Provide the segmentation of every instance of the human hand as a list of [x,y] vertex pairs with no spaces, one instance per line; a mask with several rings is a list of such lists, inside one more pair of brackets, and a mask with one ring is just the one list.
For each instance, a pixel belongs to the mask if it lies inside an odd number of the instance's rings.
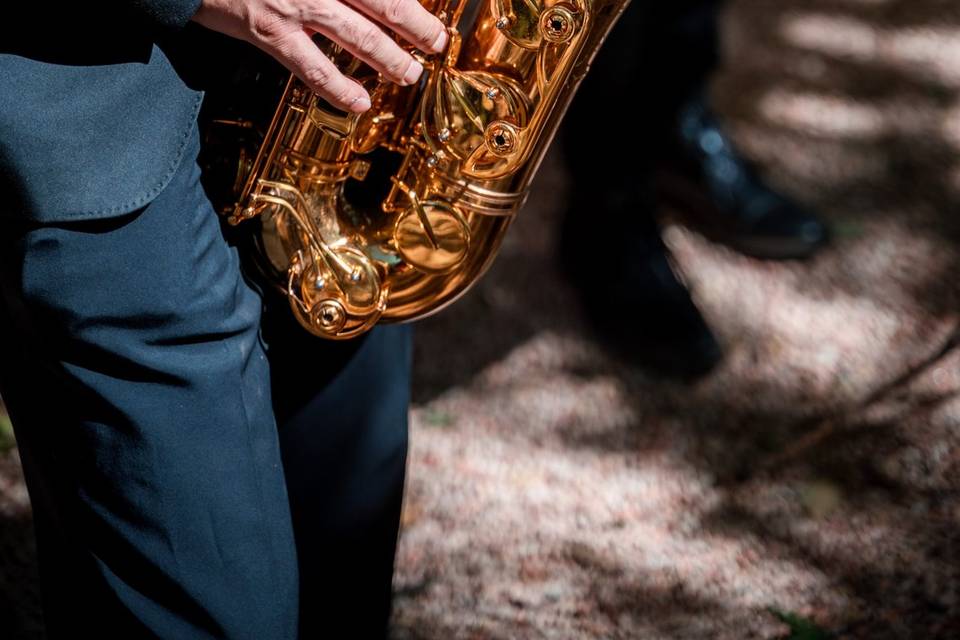
[[276,59],[334,106],[348,111],[361,112],[370,108],[370,96],[359,83],[341,73],[330,59],[317,47],[311,36],[318,32],[340,45],[389,79],[401,85],[410,85],[417,81],[423,70],[422,66],[377,25],[386,27],[424,52],[439,52],[446,46],[447,36],[444,25],[415,0],[204,0],[192,20],[208,28],[251,43]]

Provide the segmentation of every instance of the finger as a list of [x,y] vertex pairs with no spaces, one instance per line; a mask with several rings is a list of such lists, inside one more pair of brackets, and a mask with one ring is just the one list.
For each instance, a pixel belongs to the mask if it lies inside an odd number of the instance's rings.
[[306,23],[307,27],[323,35],[337,43],[392,81],[404,85],[410,85],[418,80],[423,70],[423,66],[373,22],[344,4],[332,3],[323,14]]
[[368,93],[358,82],[343,75],[334,64],[316,45],[307,33],[297,29],[270,46],[268,52],[298,77],[307,84],[310,89],[324,98],[333,106],[347,111],[362,112],[370,108],[371,104]]
[[370,17],[375,21],[388,27],[407,41],[423,51],[436,53],[443,50],[447,42],[447,33],[444,24],[415,0],[345,0],[350,4]]

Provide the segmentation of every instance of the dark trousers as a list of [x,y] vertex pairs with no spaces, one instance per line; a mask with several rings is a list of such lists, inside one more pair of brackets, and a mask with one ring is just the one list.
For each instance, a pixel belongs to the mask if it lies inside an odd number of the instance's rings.
[[128,215],[107,220],[36,226],[0,221],[0,388],[14,425],[34,513],[46,624],[51,638],[96,634],[120,637],[287,639],[304,638],[384,637],[405,466],[411,335],[405,327],[379,328],[361,340],[336,345],[310,336],[291,320],[285,301],[260,292],[241,275],[237,251],[224,240],[218,219],[200,186],[194,145],[171,183],[151,204]]
[[571,105],[564,126],[564,144],[574,176],[603,177],[605,183],[625,188],[641,174],[649,171],[670,140],[671,129],[676,124],[677,112],[684,102],[702,90],[719,63],[718,22],[723,0],[632,0],[603,44]]
[[660,251],[659,228],[652,216],[654,171],[675,142],[679,111],[685,102],[701,93],[719,63],[719,17],[724,0],[632,0],[603,44],[571,104],[560,136],[571,181],[572,199],[564,220],[565,233],[577,245],[578,261],[604,260],[583,254],[586,237],[606,247],[610,244],[610,234],[594,229],[599,224],[618,230],[615,242],[628,242],[618,250],[641,257],[648,251]]

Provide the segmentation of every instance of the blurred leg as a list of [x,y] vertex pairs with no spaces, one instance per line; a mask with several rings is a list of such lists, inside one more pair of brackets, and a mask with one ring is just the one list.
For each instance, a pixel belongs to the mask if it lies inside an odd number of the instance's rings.
[[258,334],[262,300],[240,277],[236,252],[224,243],[217,217],[200,188],[195,146],[169,187],[145,209],[111,220],[28,227],[4,223],[0,233],[3,293],[0,303],[0,389],[13,419],[34,510],[46,621],[50,638],[92,635],[122,638],[295,638],[298,589],[293,533],[268,382],[268,365]]
[[644,2],[635,0],[627,8],[601,48],[571,106],[562,138],[571,180],[571,192],[561,231],[561,261],[577,288],[585,310],[598,338],[611,347],[614,353],[666,376],[695,378],[711,370],[721,358],[720,347],[670,265],[657,223],[653,173],[675,128],[675,111],[691,87],[699,84],[715,63],[715,1]]
[[[646,2],[634,0],[623,13],[599,52],[574,101],[567,119],[564,142],[575,176],[593,177],[601,170],[607,188],[627,191],[646,178],[674,133],[677,111],[684,102],[703,87],[719,62],[718,17],[723,4],[720,0],[678,0],[674,2]],[[613,162],[614,158],[627,158],[627,162]],[[609,125],[621,118],[614,128]]]
[[679,111],[685,102],[705,91],[720,62],[719,37],[719,14],[725,3],[721,0],[679,0],[672,2],[645,2],[646,18],[639,33],[639,71],[638,80],[648,87],[640,108],[642,143],[654,163],[666,148],[674,144]]

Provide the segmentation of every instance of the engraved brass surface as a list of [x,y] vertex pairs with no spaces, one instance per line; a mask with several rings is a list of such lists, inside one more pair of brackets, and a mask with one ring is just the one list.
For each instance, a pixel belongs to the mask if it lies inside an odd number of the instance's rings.
[[[422,3],[447,25],[450,36],[446,52],[426,57],[410,49],[425,65],[420,83],[406,88],[394,85],[329,41],[321,47],[341,68],[370,91],[372,108],[361,115],[333,110],[295,78],[290,79],[254,160],[244,159],[240,166],[245,178],[229,217],[234,225],[259,215],[259,260],[265,264],[264,272],[278,274],[275,284],[288,294],[292,310],[302,325],[317,336],[340,340],[358,335],[380,322],[408,321],[430,315],[460,297],[489,267],[509,226],[525,199],[528,188],[574,93],[599,45],[630,0],[427,0]],[[373,155],[385,152],[397,156],[398,168],[380,188],[385,194],[378,207],[355,205],[346,194],[346,183],[356,181],[371,188]]]

